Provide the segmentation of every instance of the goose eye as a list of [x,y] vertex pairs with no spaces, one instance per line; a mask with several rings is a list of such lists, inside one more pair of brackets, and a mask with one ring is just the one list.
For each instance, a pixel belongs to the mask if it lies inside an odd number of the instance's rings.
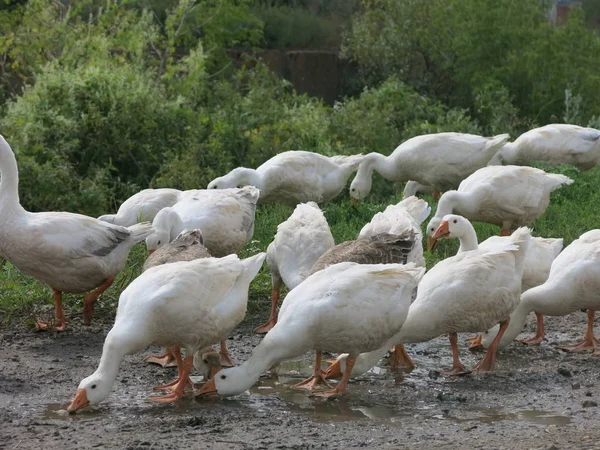
[[160,239],[157,243],[157,245],[160,245],[161,243]]
[[353,193],[356,189],[355,188],[351,188],[351,190]]
[[432,226],[431,231],[435,231],[435,228],[433,227]]
[[221,375],[221,377],[219,377],[223,380],[226,379],[226,375]]
[[217,189],[218,187],[219,186],[215,185],[214,184],[213,189]]
[[207,359],[203,359],[203,361],[205,364],[209,364],[208,363]]
[[91,389],[95,389],[96,388],[96,384],[93,384],[91,387]]
[[456,224],[457,223],[457,219],[454,219],[453,222],[454,223]]

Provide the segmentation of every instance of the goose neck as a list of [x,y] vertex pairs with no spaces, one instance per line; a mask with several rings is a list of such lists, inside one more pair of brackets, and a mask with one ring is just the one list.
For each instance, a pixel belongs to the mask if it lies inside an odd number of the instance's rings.
[[3,216],[6,210],[22,210],[20,203],[18,191],[18,169],[15,156],[7,142],[0,135],[0,208],[3,212]]

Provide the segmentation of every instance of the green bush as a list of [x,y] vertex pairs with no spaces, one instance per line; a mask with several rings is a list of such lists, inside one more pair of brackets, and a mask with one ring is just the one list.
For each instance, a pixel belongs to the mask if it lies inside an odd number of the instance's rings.
[[388,154],[406,139],[421,134],[449,131],[480,133],[479,127],[463,110],[449,109],[440,103],[419,94],[396,77],[391,77],[378,87],[365,89],[361,96],[335,105],[331,121],[331,133],[346,153],[369,152],[377,152]]
[[168,99],[164,89],[146,74],[125,66],[84,66],[67,72],[57,65],[49,65],[37,78],[37,83],[26,89],[22,97],[9,105],[7,114],[2,123],[3,132],[18,154],[20,164],[24,205],[31,209],[64,209],[96,215],[112,209],[111,197],[122,200],[137,190],[148,185],[162,164],[180,149],[187,147],[198,127],[195,116],[178,103]]

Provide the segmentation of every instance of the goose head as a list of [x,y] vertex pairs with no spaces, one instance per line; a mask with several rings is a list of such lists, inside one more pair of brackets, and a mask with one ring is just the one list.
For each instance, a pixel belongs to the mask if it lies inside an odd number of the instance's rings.
[[96,405],[109,396],[112,386],[112,382],[111,382],[100,374],[96,372],[88,377],[81,381],[75,395],[67,409],[70,414],[89,405]]
[[433,249],[437,244],[439,239],[448,238],[461,238],[468,234],[469,231],[472,227],[466,218],[462,216],[453,214],[446,215],[440,220],[435,217],[429,222],[427,230],[428,237],[428,249]]
[[370,192],[372,185],[372,180],[371,176],[368,172],[359,170],[357,174],[351,183],[349,192],[351,200],[354,203],[367,197]]
[[197,351],[194,355],[193,362],[194,367],[199,373],[203,375],[205,380],[208,380],[212,378],[221,370],[220,359],[220,354],[212,349],[205,349],[204,351],[202,350]]
[[202,396],[212,394],[217,394],[223,396],[230,396],[239,394],[251,388],[255,381],[242,366],[238,366],[221,370],[206,383],[202,387],[198,392],[198,396]]
[[225,175],[214,179],[208,184],[207,189],[217,189],[240,188],[248,185],[252,185],[260,188],[255,171],[255,170],[242,167],[238,167]]

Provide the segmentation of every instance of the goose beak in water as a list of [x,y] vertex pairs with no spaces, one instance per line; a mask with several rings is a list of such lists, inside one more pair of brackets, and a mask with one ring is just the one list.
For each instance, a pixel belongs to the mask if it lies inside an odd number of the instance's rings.
[[85,389],[77,389],[76,394],[67,409],[68,413],[73,413],[78,410],[90,404],[87,398],[87,394]]
[[343,374],[341,370],[341,365],[339,360],[335,360],[328,368],[325,372],[324,374],[324,378],[327,379],[336,378],[340,378]]
[[209,381],[203,385],[200,389],[196,394],[196,396],[203,396],[208,395],[213,393],[217,393],[217,387],[216,389],[214,374]]

